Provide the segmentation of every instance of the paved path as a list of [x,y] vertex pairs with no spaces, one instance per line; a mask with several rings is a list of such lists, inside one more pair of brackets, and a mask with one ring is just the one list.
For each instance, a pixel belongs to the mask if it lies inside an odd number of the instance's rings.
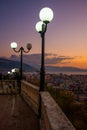
[[0,130],[40,130],[39,127],[39,121],[36,115],[31,109],[19,95],[0,95]]

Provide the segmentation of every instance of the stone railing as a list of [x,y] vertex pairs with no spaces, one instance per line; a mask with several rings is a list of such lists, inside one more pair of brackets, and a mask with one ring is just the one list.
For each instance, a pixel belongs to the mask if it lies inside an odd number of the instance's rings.
[[18,88],[19,90],[18,84],[16,80],[0,80],[0,94],[17,94],[18,92]]
[[38,103],[39,99],[39,88],[34,85],[31,84],[25,81],[22,81],[21,84],[21,94],[24,99],[32,108],[35,112],[37,114],[38,113],[39,101]]
[[38,113],[39,103],[39,99],[41,96],[41,119],[40,117],[41,130],[75,130],[75,129],[71,123],[60,108],[56,103],[49,93],[50,92],[41,92],[39,96],[39,88],[31,84],[26,82],[27,81],[22,81],[21,90],[21,94],[24,99],[32,108],[37,115]]
[[50,92],[42,92],[41,95],[42,102],[41,113],[42,111],[41,116],[41,123],[43,130],[75,130],[75,129],[71,123],[60,108],[56,103],[49,93]]

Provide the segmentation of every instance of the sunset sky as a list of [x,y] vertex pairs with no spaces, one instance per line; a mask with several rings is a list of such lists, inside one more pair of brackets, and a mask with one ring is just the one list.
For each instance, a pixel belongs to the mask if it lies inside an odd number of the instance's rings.
[[30,0],[0,0],[0,57],[9,57],[13,54],[16,55],[10,47],[10,43],[14,41],[18,43],[18,49],[21,45],[22,46],[26,49],[26,45],[27,43],[31,43],[32,45],[32,49],[28,55],[39,54],[41,53],[41,41],[40,34],[36,32],[35,27],[36,24],[39,20],[39,11],[44,7],[50,7],[54,12],[54,19],[48,25],[45,40],[45,48],[46,58],[47,62],[46,63],[47,65],[60,66],[72,66],[82,68],[86,68],[87,70],[87,0]]

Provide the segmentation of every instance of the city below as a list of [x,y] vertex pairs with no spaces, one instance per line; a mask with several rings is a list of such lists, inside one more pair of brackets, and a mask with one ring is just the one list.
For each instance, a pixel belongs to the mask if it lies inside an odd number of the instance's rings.
[[[86,101],[87,93],[87,71],[86,69],[82,69],[74,67],[58,67],[46,66],[45,69],[45,78],[46,86],[49,87],[47,86],[52,86],[54,88],[60,88],[64,90],[70,90],[68,91],[75,93],[73,94],[79,95],[80,98],[84,98]],[[40,65],[38,68],[32,67],[32,66],[25,63],[23,63],[23,73],[25,77],[25,78],[27,81],[32,83],[33,84],[38,85],[40,81]],[[12,67],[16,68],[20,68],[20,63],[19,61],[11,60],[3,58],[0,58],[0,72],[3,76],[3,77],[9,74],[7,73],[9,72],[14,68]],[[13,77],[13,75],[14,74],[10,73],[11,75],[9,76]]]
[[[58,89],[68,90],[77,96],[79,95],[79,99],[80,97],[83,101],[85,99],[86,101],[87,97],[87,75],[79,74],[69,74],[69,75],[61,73],[57,74],[55,74],[47,73],[45,76],[45,80],[47,88],[48,87],[53,87],[55,89],[60,88]],[[32,83],[36,85],[38,85],[40,77],[40,74],[38,73],[25,73],[25,76],[27,81]]]

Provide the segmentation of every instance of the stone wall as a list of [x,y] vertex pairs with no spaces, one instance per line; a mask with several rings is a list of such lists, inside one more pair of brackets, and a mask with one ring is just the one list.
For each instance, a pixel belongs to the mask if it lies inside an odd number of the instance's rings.
[[38,113],[39,103],[39,99],[41,96],[41,119],[40,117],[41,130],[75,130],[75,129],[71,123],[60,108],[56,103],[49,93],[50,92],[41,92],[39,96],[39,88],[31,84],[26,82],[27,81],[22,81],[21,92],[21,94],[24,99],[32,108],[36,113],[37,115]]
[[25,81],[20,82],[22,83],[21,86],[21,94],[24,99],[32,108],[37,115],[38,111],[38,109],[39,105],[38,107],[39,103],[38,100],[39,102],[39,88],[34,85],[31,84]]
[[56,103],[49,93],[47,92],[43,92],[41,93],[42,105],[41,122],[43,130],[75,130],[75,129],[71,123],[60,108]]

